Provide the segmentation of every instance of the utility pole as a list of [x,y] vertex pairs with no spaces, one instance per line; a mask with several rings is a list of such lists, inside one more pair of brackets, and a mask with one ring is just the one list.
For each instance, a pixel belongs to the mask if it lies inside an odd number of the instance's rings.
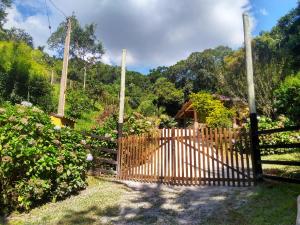
[[120,95],[119,112],[118,132],[118,138],[122,137],[122,131],[124,116],[125,95],[125,84],[126,66],[126,49],[123,49],[122,51],[122,55],[121,72],[121,80]]
[[86,85],[86,66],[84,66],[84,79],[83,88],[85,91]]
[[62,74],[61,78],[60,87],[59,101],[58,108],[58,115],[63,117],[64,115],[65,102],[65,98],[67,82],[68,63],[69,57],[70,40],[71,32],[71,18],[68,18],[67,21],[67,33],[65,41],[64,53],[63,64]]
[[253,77],[253,68],[252,55],[251,38],[249,18],[248,14],[244,12],[243,16],[244,34],[245,45],[246,63],[247,82],[248,88],[248,101],[250,113],[250,136],[252,155],[253,169],[254,177],[255,181],[262,181],[262,169],[260,152],[259,148],[258,127],[258,123],[256,110],[255,99],[255,93]]
[[[123,49],[122,52],[121,72],[121,83],[120,92],[119,112],[118,131],[118,139],[122,137],[122,132],[124,117],[125,96],[125,84],[126,66],[126,49]],[[120,175],[120,164],[121,166],[120,157],[120,148],[118,148],[117,161],[117,171],[119,177]]]

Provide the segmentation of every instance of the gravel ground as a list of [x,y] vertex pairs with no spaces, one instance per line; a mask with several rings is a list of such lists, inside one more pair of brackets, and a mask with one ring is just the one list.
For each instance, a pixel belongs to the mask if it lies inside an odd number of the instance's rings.
[[246,203],[245,197],[251,193],[253,189],[251,187],[247,188],[211,186],[171,186],[160,184],[149,184],[128,181],[123,182],[127,187],[128,192],[124,196],[119,205],[119,213],[116,215],[101,217],[101,223],[124,224],[208,224],[207,221],[210,217],[217,215],[218,212],[224,212],[228,206],[232,209],[237,208]]

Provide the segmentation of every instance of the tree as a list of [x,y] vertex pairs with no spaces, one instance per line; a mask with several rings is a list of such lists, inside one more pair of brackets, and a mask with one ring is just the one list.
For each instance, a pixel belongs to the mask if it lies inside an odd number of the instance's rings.
[[12,2],[12,0],[0,0],[0,26],[1,30],[3,28],[3,24],[4,24],[6,20],[5,19],[7,15],[6,8],[10,7]]
[[154,86],[154,90],[153,91],[157,99],[153,102],[155,102],[158,108],[161,107],[165,107],[166,111],[169,115],[174,116],[180,107],[183,102],[184,98],[184,95],[182,90],[180,89],[176,89],[175,85],[167,80],[166,78],[160,78],[155,82]]
[[227,109],[220,100],[214,98],[210,93],[204,92],[200,92],[196,94],[194,93],[190,96],[193,106],[197,112],[200,122],[205,123],[210,127],[232,127],[232,123],[233,117],[235,112],[234,109]]
[[52,110],[52,89],[49,83],[49,72],[47,64],[44,60],[44,55],[41,51],[32,49],[32,48],[23,42],[19,43],[13,42],[6,42],[2,41],[0,44],[0,78],[1,94],[4,100],[8,100],[14,103],[19,103],[23,100],[29,100],[47,110]]
[[[80,24],[75,15],[70,18],[71,20],[72,28],[71,32],[70,49],[70,55],[72,59],[72,62],[82,68],[85,67],[86,69],[93,64],[101,59],[102,55],[104,54],[104,50],[101,42],[97,39],[95,34],[96,28],[96,24],[88,24],[83,27]],[[63,56],[64,46],[66,34],[67,21],[63,21],[58,27],[56,31],[52,34],[48,40],[48,44],[51,50],[56,50],[57,54],[61,57]]]
[[300,72],[296,75],[287,77],[277,90],[275,92],[275,100],[276,98],[274,105],[277,110],[277,113],[281,113],[284,114],[297,123],[300,123]]
[[23,42],[27,44],[28,45],[33,48],[33,39],[31,35],[30,35],[22,29],[16,28],[14,27],[12,28],[4,31],[6,32],[5,39],[6,40],[17,42]]

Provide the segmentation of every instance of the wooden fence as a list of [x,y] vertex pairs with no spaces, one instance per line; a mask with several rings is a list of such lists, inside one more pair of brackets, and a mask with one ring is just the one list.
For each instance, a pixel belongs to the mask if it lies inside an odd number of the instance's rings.
[[[117,149],[115,148],[110,148],[98,146],[88,144],[84,147],[92,153],[93,157],[90,170],[88,172],[89,175],[94,175],[96,176],[101,175],[105,175],[114,176],[117,174],[116,169],[117,163],[116,159],[117,153]],[[96,134],[90,134],[85,132],[81,132],[84,136],[89,137],[95,141],[98,141],[110,143],[116,143],[112,145],[117,145],[115,140],[110,137],[100,136]]]
[[[270,145],[265,145],[259,144],[258,148],[261,150],[262,149],[283,149],[287,148],[294,149],[299,151],[300,149],[300,142],[296,142],[298,143],[291,143],[287,144],[283,143],[279,143]],[[268,130],[262,130],[258,131],[259,138],[260,136],[274,134],[282,132],[293,131],[300,131],[300,127],[299,125],[297,126],[293,126],[289,127],[272,129]],[[263,164],[267,164],[283,166],[295,166],[300,167],[300,161],[295,159],[296,160],[291,161],[281,160],[260,160],[259,164],[260,163]],[[267,174],[264,170],[263,173],[263,178],[264,178],[281,181],[300,184],[300,180],[299,178],[287,177],[272,175]]]
[[159,182],[180,185],[219,185],[242,186],[249,186],[253,184],[253,179],[252,166],[247,135],[242,135],[241,130],[220,128],[214,129],[204,128],[196,130],[192,129],[177,129],[162,129],[153,134],[149,135],[132,136],[120,138],[118,145],[119,150],[118,175],[119,179],[140,181],[145,182]]

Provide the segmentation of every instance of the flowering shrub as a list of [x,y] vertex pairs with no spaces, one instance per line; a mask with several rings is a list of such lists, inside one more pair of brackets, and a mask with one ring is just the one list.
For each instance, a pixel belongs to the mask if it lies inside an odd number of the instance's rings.
[[82,143],[82,136],[78,133],[68,128],[54,127],[46,114],[40,110],[34,107],[16,106],[6,105],[0,108],[0,192],[0,208],[24,210],[28,210],[35,205],[45,201],[60,199],[80,190],[86,186],[85,177],[87,165],[86,157],[87,153]]

